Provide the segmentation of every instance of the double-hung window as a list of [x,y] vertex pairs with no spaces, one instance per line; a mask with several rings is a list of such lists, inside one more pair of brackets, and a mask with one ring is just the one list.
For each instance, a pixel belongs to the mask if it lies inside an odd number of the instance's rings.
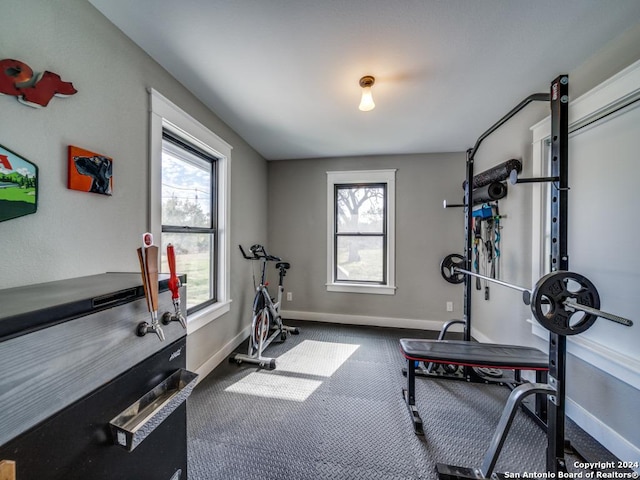
[[188,281],[187,302],[188,313],[192,313],[216,302],[217,298],[216,280],[217,260],[216,250],[217,238],[217,211],[216,184],[217,158],[210,154],[196,147],[174,134],[164,131],[162,153],[162,242],[161,249],[164,258],[167,245],[172,244],[181,261],[181,271],[187,274]]
[[359,171],[327,172],[328,178],[328,270],[327,290],[332,291],[362,293],[395,294],[394,256],[394,224],[395,170],[377,170],[375,171]]
[[161,272],[168,272],[166,248],[170,242],[175,248],[177,272],[187,276],[186,302],[187,308],[187,332],[191,333],[230,310],[229,240],[229,193],[231,146],[155,90],[150,90],[151,107],[150,126],[150,227],[156,242],[161,248]]

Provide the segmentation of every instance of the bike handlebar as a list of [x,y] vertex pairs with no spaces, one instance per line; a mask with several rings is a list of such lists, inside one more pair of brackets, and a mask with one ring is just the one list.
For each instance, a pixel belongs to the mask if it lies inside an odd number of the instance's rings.
[[250,260],[257,260],[264,259],[267,261],[281,261],[281,258],[271,255],[265,250],[264,246],[257,244],[250,246],[250,251],[252,255],[248,255],[243,248],[242,245],[238,245],[241,251],[244,258]]

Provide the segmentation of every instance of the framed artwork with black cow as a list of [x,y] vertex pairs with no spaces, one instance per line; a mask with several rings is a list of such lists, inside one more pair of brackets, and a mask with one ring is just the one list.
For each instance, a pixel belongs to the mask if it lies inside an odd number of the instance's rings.
[[74,146],[68,146],[68,188],[70,189],[101,194],[111,196],[113,191],[113,162],[112,158]]

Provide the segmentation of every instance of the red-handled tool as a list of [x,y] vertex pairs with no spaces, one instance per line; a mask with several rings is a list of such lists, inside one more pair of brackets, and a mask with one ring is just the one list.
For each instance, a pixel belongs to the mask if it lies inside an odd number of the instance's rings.
[[167,245],[167,257],[170,273],[170,278],[168,284],[169,288],[172,293],[172,300],[179,300],[180,296],[179,292],[180,282],[177,276],[176,269],[175,251],[173,246],[171,243]]
[[143,243],[142,247],[137,249],[140,265],[143,284],[148,309],[151,315],[151,324],[142,321],[137,328],[137,336],[143,336],[147,333],[156,333],[160,340],[164,341],[165,337],[158,320],[158,247],[153,244],[153,236],[149,233],[143,234]]
[[170,273],[170,277],[168,283],[169,288],[172,293],[172,298],[175,312],[174,315],[166,313],[162,316],[162,321],[165,325],[173,321],[179,321],[183,328],[187,328],[186,320],[182,314],[179,288],[182,286],[176,272],[176,261],[174,248],[172,244],[167,244],[167,257]]

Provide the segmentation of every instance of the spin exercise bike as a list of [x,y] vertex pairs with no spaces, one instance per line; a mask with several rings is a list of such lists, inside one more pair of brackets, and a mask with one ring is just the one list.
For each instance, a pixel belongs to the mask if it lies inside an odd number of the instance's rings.
[[[256,244],[250,247],[250,255],[247,254],[241,245],[238,245],[245,259],[261,261],[261,277],[253,302],[251,331],[249,337],[248,354],[237,353],[230,356],[229,362],[240,364],[244,362],[255,364],[262,368],[276,369],[276,359],[262,356],[263,351],[278,337],[283,343],[289,334],[298,334],[300,330],[296,327],[283,326],[280,310],[282,297],[284,291],[283,282],[286,272],[290,267],[290,263],[284,262],[278,257],[271,255],[266,251],[264,246]],[[277,301],[271,297],[267,288],[266,273],[267,262],[277,262],[275,266],[279,271],[279,277]]]

